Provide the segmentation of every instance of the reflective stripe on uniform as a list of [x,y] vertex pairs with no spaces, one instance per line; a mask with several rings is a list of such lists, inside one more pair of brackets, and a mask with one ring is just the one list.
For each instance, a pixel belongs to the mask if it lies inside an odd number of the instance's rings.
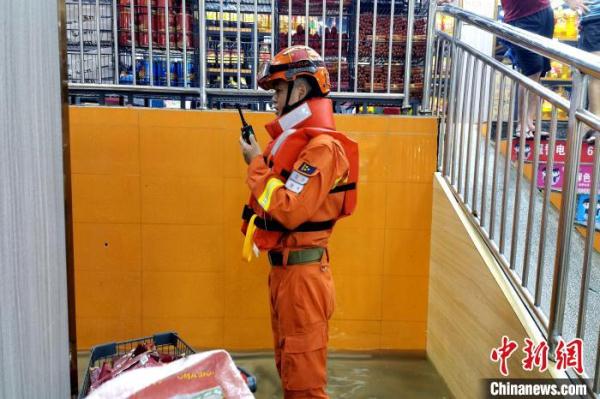
[[255,224],[255,220],[258,216],[256,214],[251,217],[249,222],[247,228],[242,250],[242,257],[245,261],[250,262],[252,258],[253,237],[257,227]]
[[268,211],[270,207],[272,197],[274,193],[278,188],[283,186],[285,184],[277,178],[273,177],[268,180],[268,181],[263,192],[258,198],[258,202],[262,208],[266,211]]

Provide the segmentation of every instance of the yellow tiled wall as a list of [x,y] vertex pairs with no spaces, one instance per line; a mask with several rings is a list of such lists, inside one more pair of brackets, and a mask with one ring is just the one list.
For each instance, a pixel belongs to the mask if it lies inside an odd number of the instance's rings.
[[[239,117],[233,112],[71,107],[70,114],[78,347],[84,349],[103,342],[134,338],[167,330],[178,331],[183,338],[197,348],[223,347],[233,350],[270,349],[271,341],[267,284],[268,267],[264,256],[248,265],[241,260],[242,235],[239,231],[241,208],[249,193],[244,182],[245,166],[239,152]],[[436,123],[434,119],[373,116],[336,116],[337,128],[360,142],[361,174],[358,211],[352,217],[338,223],[330,247],[338,301],[331,325],[331,347],[339,349],[384,349],[425,350],[427,298],[433,176],[436,152]],[[262,126],[274,116],[267,114],[247,113],[262,144],[266,143],[267,136]]]

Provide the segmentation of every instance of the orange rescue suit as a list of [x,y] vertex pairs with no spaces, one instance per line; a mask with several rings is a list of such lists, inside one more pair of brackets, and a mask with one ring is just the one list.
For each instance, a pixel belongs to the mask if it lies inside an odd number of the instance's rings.
[[[339,218],[350,215],[356,206],[356,187],[358,176],[358,145],[335,129],[331,99],[323,98],[312,98],[287,114],[266,125],[267,130],[273,139],[268,145],[262,156],[257,157],[249,164],[247,182],[251,192],[250,200],[244,209],[242,230],[259,250],[283,253],[283,267],[272,266],[269,278],[272,325],[276,362],[286,398],[326,398],[326,360],[328,336],[328,321],[333,314],[335,296],[327,249],[328,241],[335,223]],[[291,251],[317,247],[325,248],[322,259],[313,263],[286,266],[287,255]]]

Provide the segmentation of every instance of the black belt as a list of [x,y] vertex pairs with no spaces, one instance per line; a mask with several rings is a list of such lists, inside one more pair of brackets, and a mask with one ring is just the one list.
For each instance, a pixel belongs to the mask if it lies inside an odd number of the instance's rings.
[[[332,220],[320,222],[306,222],[300,225],[293,230],[290,230],[286,228],[281,224],[275,220],[267,220],[256,216],[254,223],[259,229],[278,232],[310,232],[328,230],[333,228],[335,221]],[[243,209],[242,219],[247,223],[254,214],[252,208],[247,205]]]
[[[288,253],[287,266],[298,265],[315,263],[320,261],[325,251],[325,249],[321,247],[317,247],[315,248],[311,248],[303,249],[295,251],[291,251]],[[269,251],[268,254],[269,260],[272,266],[283,266],[283,252]]]

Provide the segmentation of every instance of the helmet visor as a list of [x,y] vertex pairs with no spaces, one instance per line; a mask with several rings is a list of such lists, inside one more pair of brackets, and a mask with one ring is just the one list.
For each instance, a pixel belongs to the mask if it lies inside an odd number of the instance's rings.
[[263,61],[259,66],[257,75],[258,81],[261,81],[265,79],[269,76],[270,72],[270,68],[271,64],[270,61]]

